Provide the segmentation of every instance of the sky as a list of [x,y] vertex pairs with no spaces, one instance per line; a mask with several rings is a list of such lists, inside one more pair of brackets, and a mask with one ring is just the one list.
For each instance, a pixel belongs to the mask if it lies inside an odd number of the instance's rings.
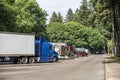
[[71,8],[73,11],[74,13],[76,9],[79,8],[80,4],[81,4],[81,0],[36,0],[40,7],[41,8],[46,11],[47,11],[48,15],[47,20],[48,18],[48,22],[50,18],[51,17],[53,12],[55,11],[57,14],[59,11],[64,18],[65,16],[66,15],[69,8]]

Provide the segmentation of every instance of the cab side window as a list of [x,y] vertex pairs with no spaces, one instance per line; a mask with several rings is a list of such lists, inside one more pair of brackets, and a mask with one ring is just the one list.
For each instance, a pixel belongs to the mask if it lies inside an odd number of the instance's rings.
[[52,46],[49,46],[49,50],[52,50]]

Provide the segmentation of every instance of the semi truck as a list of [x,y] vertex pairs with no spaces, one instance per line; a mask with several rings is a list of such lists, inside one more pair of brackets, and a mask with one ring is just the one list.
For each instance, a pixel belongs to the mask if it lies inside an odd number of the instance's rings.
[[68,56],[70,59],[74,59],[75,57],[75,51],[72,45],[68,45],[67,47],[66,45]]
[[29,34],[17,33],[4,32],[0,32],[0,62],[10,61],[11,62],[24,64],[28,63],[43,62],[52,62],[50,61],[54,62],[58,61],[58,54],[53,50],[52,49],[52,44],[51,44],[42,36],[36,36],[32,34],[33,35]]
[[68,59],[68,56],[66,47],[66,43],[55,43],[51,42],[51,43],[53,46],[54,51],[58,53],[58,58],[61,59]]
[[65,43],[50,43],[52,44],[54,49],[58,54],[59,59],[74,59],[74,54],[72,46],[69,46]]

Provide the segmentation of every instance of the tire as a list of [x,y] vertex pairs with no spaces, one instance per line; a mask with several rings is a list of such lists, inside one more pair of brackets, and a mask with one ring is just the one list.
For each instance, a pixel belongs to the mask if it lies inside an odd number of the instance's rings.
[[74,59],[74,55],[71,55],[70,59]]
[[4,58],[1,58],[1,62],[4,63]]
[[31,57],[29,59],[29,63],[31,64],[35,63],[35,58]]
[[69,55],[69,59],[74,59],[74,56],[73,55]]
[[57,62],[58,61],[57,57],[53,57],[52,60],[52,62]]
[[26,57],[22,57],[21,59],[21,63],[24,64],[28,63],[28,58]]

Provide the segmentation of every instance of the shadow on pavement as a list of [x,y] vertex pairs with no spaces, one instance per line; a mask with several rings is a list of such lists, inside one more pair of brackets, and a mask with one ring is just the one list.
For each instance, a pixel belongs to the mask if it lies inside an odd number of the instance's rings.
[[104,57],[104,59],[114,59],[111,57]]
[[114,60],[108,60],[106,61],[104,62],[109,64],[110,63],[116,63],[118,61]]
[[0,78],[0,80],[7,80],[4,78]]
[[112,63],[117,63],[117,61],[111,57],[104,57],[102,62],[105,63],[109,64]]

